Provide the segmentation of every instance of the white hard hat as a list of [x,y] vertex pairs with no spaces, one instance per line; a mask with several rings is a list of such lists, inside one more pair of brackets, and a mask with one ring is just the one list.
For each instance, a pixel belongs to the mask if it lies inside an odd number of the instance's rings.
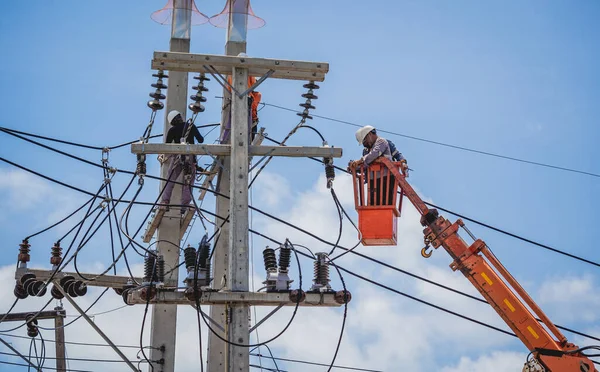
[[177,115],[181,115],[179,111],[175,110],[171,110],[173,111],[170,111],[167,117],[168,123],[171,124],[173,120]]
[[368,133],[369,133],[376,129],[373,126],[367,125],[357,130],[356,135],[356,141],[357,139],[359,145],[362,145],[364,140]]

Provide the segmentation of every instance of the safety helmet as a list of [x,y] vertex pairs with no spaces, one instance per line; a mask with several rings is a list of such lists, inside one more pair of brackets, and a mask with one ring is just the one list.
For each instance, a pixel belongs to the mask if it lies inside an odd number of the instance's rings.
[[355,135],[359,145],[362,145],[365,138],[368,134],[376,129],[373,126],[367,125],[357,130]]
[[169,112],[167,118],[169,124],[172,124],[173,119],[178,115],[181,115],[179,111],[175,110],[173,110]]

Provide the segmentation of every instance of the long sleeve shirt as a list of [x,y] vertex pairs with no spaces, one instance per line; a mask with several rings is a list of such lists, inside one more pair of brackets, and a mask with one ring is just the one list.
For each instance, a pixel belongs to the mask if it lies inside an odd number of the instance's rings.
[[390,160],[392,160],[392,158],[389,145],[386,139],[382,138],[383,137],[378,137],[372,147],[373,148],[363,150],[363,155],[362,159],[365,165],[369,165],[379,157],[384,156]]
[[[180,125],[171,126],[167,134],[166,143],[180,143],[182,135],[184,135],[183,130],[184,132],[185,123],[178,124]],[[194,137],[199,143],[203,143],[205,138],[200,134],[198,130],[194,125],[190,124],[192,127],[188,136],[186,139],[186,143],[194,144]]]

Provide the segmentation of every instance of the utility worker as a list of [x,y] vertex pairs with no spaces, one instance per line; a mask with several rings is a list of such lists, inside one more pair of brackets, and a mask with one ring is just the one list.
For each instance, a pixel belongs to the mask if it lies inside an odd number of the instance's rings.
[[[354,161],[350,161],[349,166],[355,167],[361,164],[366,168],[378,158],[383,156],[392,161],[401,161],[401,170],[404,174],[408,168],[406,161],[401,154],[396,150],[394,144],[394,156],[392,153],[390,142],[384,138],[377,135],[376,130],[373,126],[367,125],[357,130],[355,136],[359,144],[364,146],[362,159]],[[370,205],[380,205],[378,204],[388,205],[392,204],[395,182],[393,175],[389,174],[388,170],[384,168],[381,175],[379,172],[372,172],[369,176],[370,183],[369,187],[370,193]],[[380,190],[383,192],[383,198],[381,198]]]
[[[248,118],[249,122],[249,127],[251,135],[250,139],[253,140],[258,130],[258,124],[259,120],[258,115],[258,107],[261,101],[262,96],[260,92],[256,91],[252,91],[248,93],[248,104],[249,114]],[[225,130],[221,139],[221,143],[228,140],[231,124],[231,114],[229,114],[228,122]],[[248,88],[254,85],[257,81],[254,76],[248,76]],[[229,84],[232,84],[232,79],[229,75],[228,80]],[[231,87],[227,89],[231,92]]]
[[[196,166],[196,159],[195,155],[169,155],[163,160],[169,162],[168,173],[169,177],[162,195],[161,204],[169,204],[174,186],[174,182],[178,178],[182,171],[184,172],[184,185],[182,189],[182,203],[181,214],[185,213],[186,207],[191,201],[192,195],[190,187],[192,186],[195,178]],[[180,112],[173,110],[168,114],[167,119],[171,127],[167,133],[166,143],[187,143],[194,144],[194,139],[203,144],[204,139],[195,126],[191,121],[184,121]]]

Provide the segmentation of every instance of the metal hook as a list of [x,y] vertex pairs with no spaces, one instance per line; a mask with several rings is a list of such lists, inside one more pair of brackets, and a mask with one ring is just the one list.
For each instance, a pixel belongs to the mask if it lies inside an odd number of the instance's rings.
[[429,247],[431,246],[427,245],[425,247],[421,249],[421,253],[422,257],[427,258],[431,257],[433,251],[431,251],[427,252],[427,250],[431,248]]

